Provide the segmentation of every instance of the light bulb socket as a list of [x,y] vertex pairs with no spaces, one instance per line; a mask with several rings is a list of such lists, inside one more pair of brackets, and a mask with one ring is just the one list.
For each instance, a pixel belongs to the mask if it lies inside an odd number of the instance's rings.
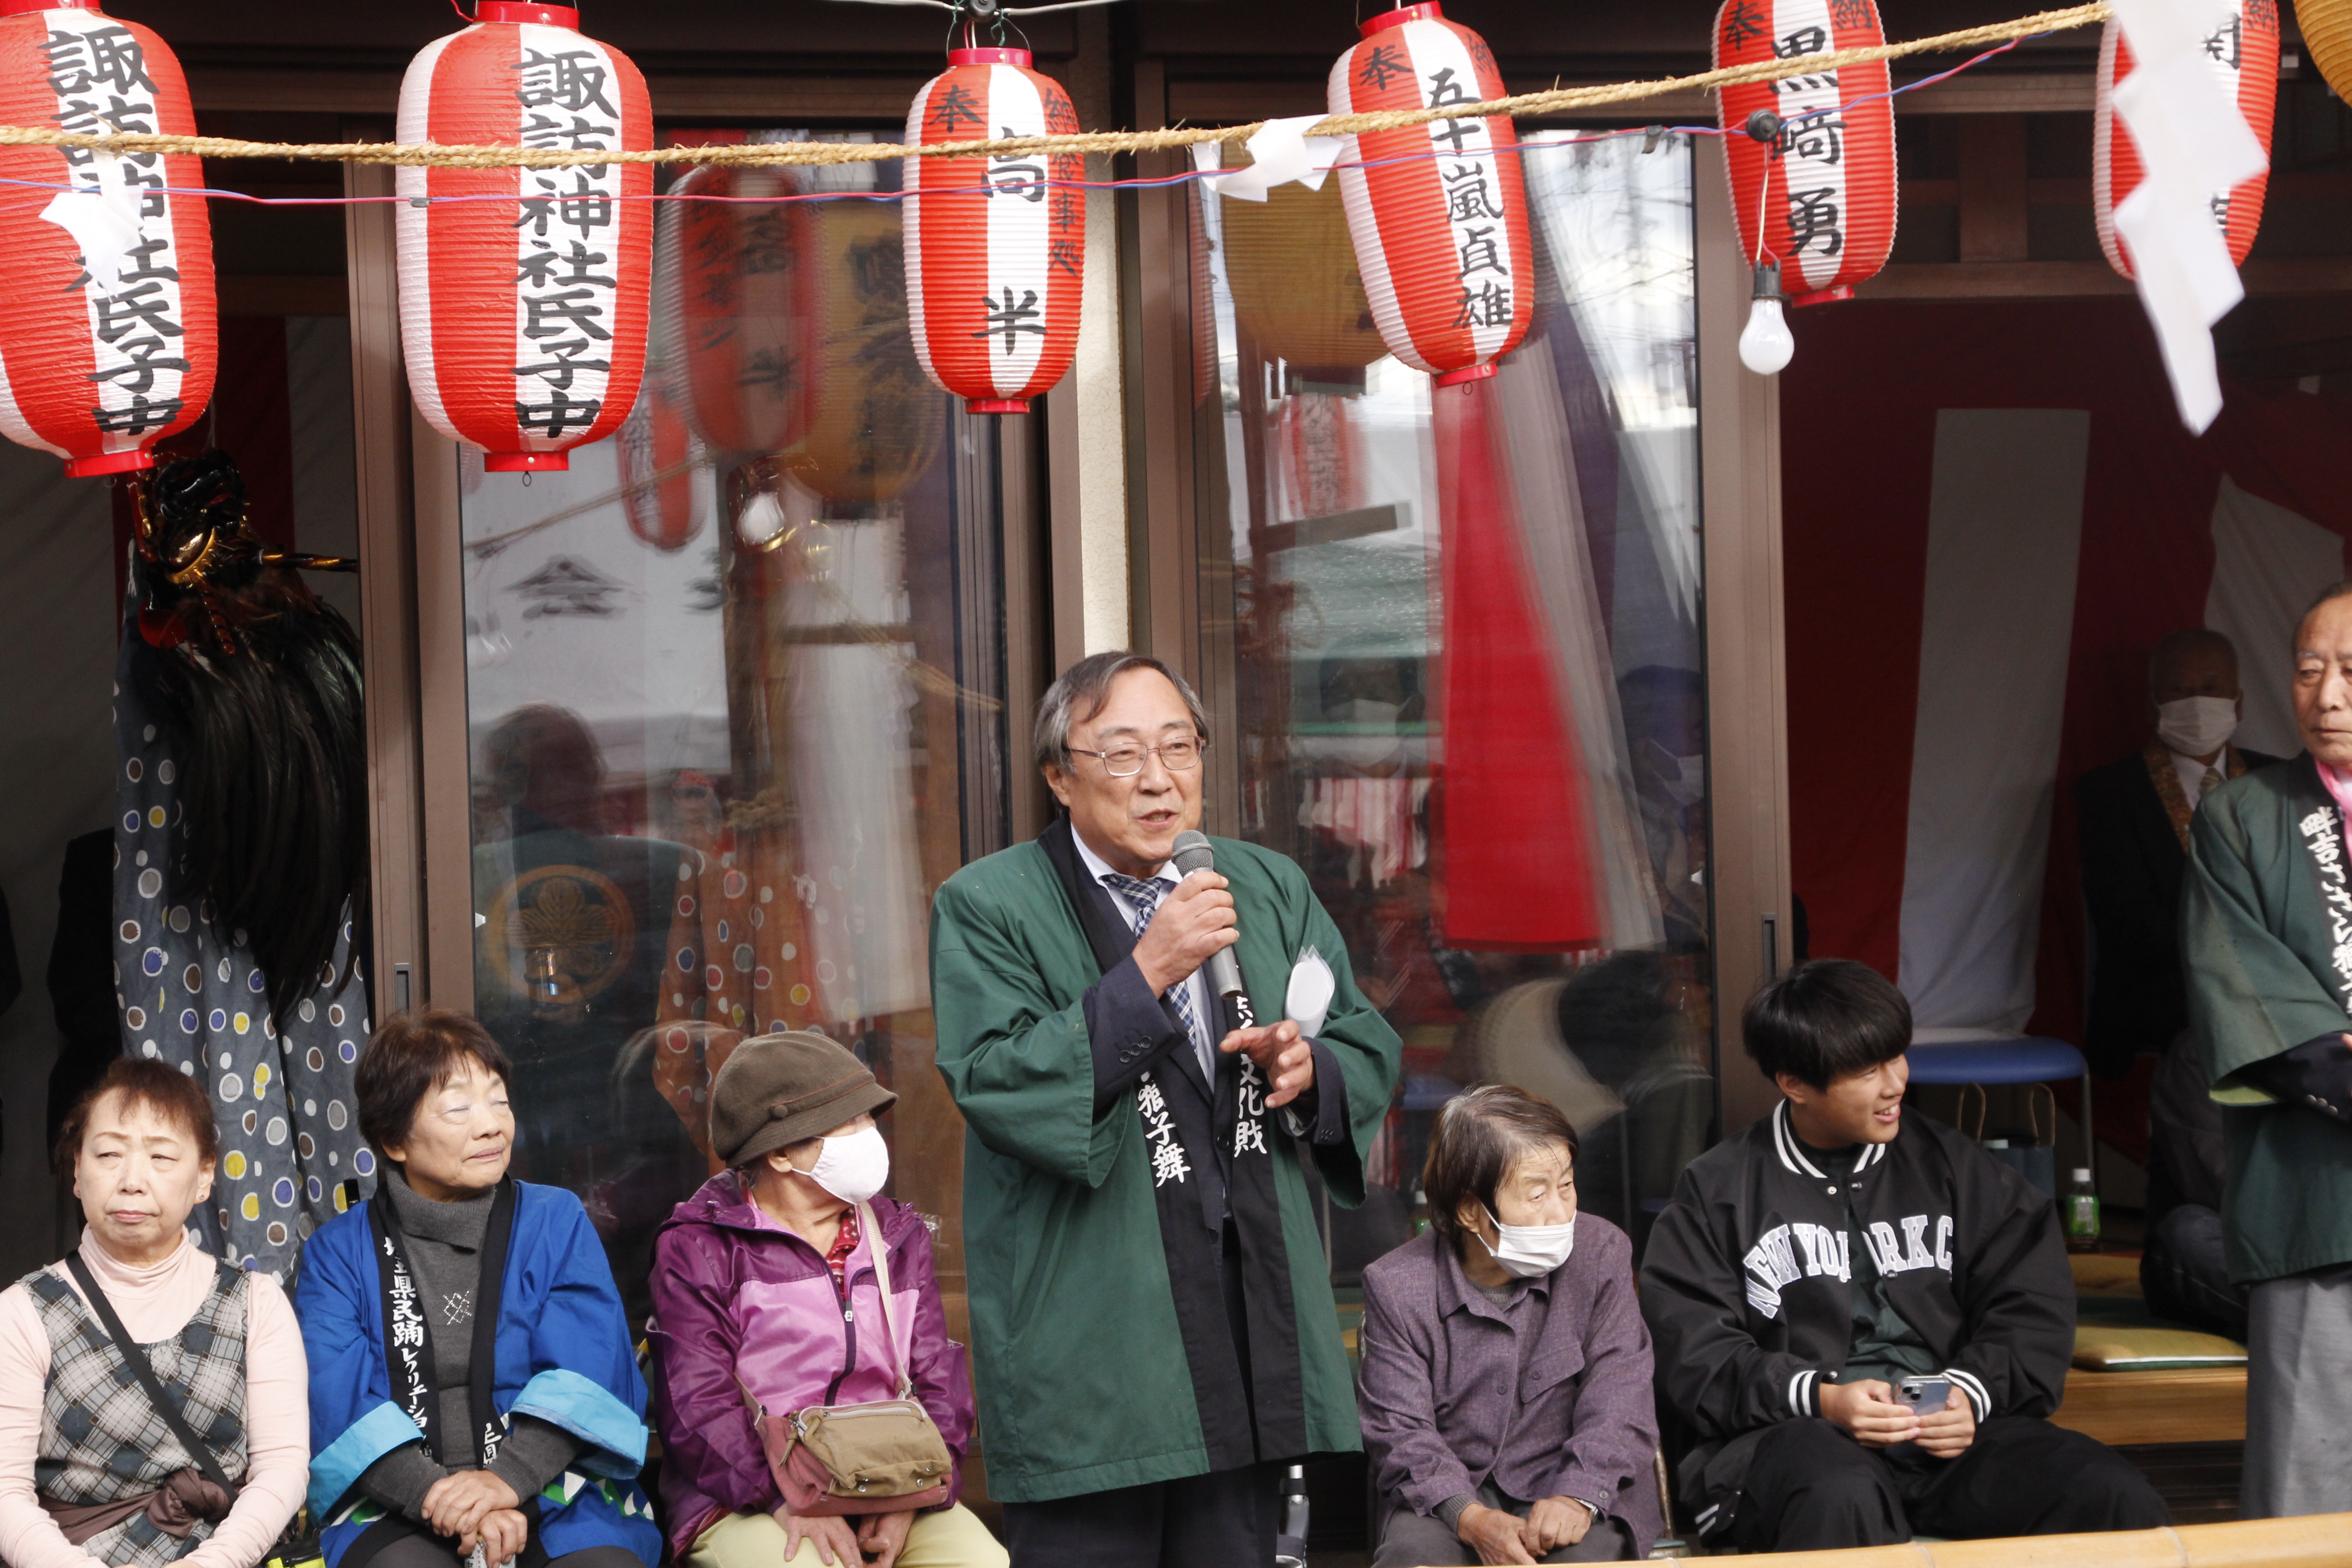
[[1776,260],[1757,263],[1753,268],[1752,300],[1785,300],[1788,297],[1782,288],[1780,268]]
[[1770,144],[1778,139],[1785,127],[1785,121],[1770,109],[1758,109],[1748,118],[1743,126],[1744,133],[1759,143]]

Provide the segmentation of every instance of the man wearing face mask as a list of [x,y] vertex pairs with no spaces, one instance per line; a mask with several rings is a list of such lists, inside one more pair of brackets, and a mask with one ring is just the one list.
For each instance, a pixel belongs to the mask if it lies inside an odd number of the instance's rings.
[[2089,1064],[2103,1076],[2120,1078],[2139,1053],[2163,1054],[2151,1090],[2149,1189],[2141,1278],[2150,1307],[2167,1318],[2242,1339],[2245,1331],[2245,1291],[2228,1278],[2219,1214],[2223,1179],[2220,1108],[2211,1101],[2190,1039],[2179,942],[2179,910],[2192,817],[2210,790],[2276,760],[2231,743],[2242,707],[2236,651],[2217,631],[2176,630],[2157,643],[2149,665],[2149,702],[2156,735],[2142,752],[2083,773],[2076,783],[2081,877],[2095,951],[2084,1043]]
[[2149,711],[2156,733],[2142,752],[2084,773],[2075,784],[2082,885],[2096,952],[2084,1046],[2092,1068],[2105,1077],[2121,1077],[2137,1053],[2163,1053],[2188,1026],[2178,918],[2192,816],[2208,790],[2276,760],[2231,744],[2242,708],[2236,649],[2216,631],[2193,629],[2172,632],[2157,642],[2148,668]]

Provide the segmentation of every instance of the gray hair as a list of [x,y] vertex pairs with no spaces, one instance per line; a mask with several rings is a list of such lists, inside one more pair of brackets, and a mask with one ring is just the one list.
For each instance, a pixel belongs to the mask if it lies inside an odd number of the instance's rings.
[[1188,681],[1159,658],[1126,649],[1093,654],[1072,666],[1053,683],[1039,702],[1033,731],[1033,755],[1038,768],[1068,768],[1071,760],[1070,735],[1074,724],[1090,720],[1105,704],[1115,679],[1131,669],[1145,668],[1158,672],[1172,684],[1184,700],[1195,728],[1205,738],[1209,731],[1208,717],[1202,703]]

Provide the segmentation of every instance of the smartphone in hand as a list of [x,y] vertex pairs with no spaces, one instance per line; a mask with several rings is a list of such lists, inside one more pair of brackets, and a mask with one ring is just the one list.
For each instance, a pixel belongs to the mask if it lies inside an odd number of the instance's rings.
[[[1911,1376],[1901,1379],[1895,1388],[1896,1397],[1921,1416],[1939,1412],[1947,1407],[1952,1390],[1950,1380],[1943,1377]],[[1923,1452],[1915,1441],[1890,1446],[1886,1450],[1889,1456],[1915,1456]]]

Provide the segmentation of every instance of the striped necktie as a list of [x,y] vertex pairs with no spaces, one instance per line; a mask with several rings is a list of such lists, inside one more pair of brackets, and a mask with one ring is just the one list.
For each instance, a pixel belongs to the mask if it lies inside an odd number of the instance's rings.
[[[1115,872],[1105,872],[1100,880],[1128,900],[1133,910],[1132,926],[1139,941],[1143,936],[1160,902],[1168,891],[1167,885],[1157,880],[1143,880]],[[1193,1009],[1190,977],[1171,988],[1165,997],[1173,1004],[1197,1054],[1202,1037]]]

